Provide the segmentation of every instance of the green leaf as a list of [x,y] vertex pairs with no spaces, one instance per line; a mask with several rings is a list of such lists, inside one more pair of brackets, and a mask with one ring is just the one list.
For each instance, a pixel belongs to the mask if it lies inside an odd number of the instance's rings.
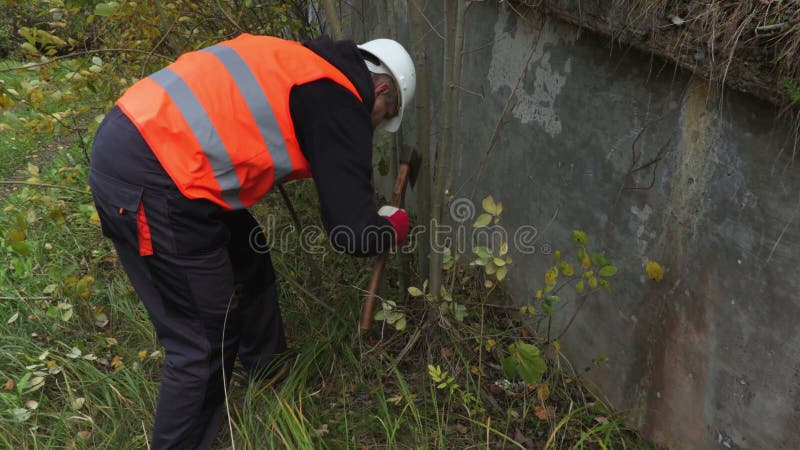
[[384,308],[383,309],[377,310],[374,316],[374,320],[377,321],[382,321],[384,320],[386,316]]
[[474,251],[480,258],[485,259],[492,257],[492,254],[488,248],[484,246],[479,246],[474,248]]
[[406,319],[404,316],[403,318],[399,319],[395,324],[395,328],[400,331],[406,330],[405,329],[407,324]]
[[503,371],[506,378],[512,379],[516,376],[517,370],[517,362],[513,356],[509,356],[504,358],[502,362]]
[[114,14],[117,10],[119,6],[118,2],[113,1],[106,3],[100,3],[96,5],[95,10],[95,14],[101,16],[108,16]]
[[492,220],[492,216],[488,214],[484,213],[480,215],[479,215],[475,222],[473,223],[473,227],[475,228],[479,228],[487,226],[491,221]]
[[554,312],[554,304],[560,301],[560,298],[557,296],[548,296],[543,299],[541,304],[542,308],[546,315],[551,316]]
[[14,408],[10,410],[10,412],[16,422],[24,422],[28,420],[31,416],[31,410],[24,408]]
[[590,278],[589,279],[588,284],[591,289],[593,289],[597,288],[598,284],[598,280],[596,277],[592,277]]
[[407,289],[409,294],[413,297],[418,297],[423,295],[424,294],[419,288],[412,286]]
[[575,287],[577,293],[580,294],[584,291],[584,284],[583,280],[582,280],[578,282]]
[[588,237],[587,237],[586,233],[580,230],[573,230],[573,238],[577,245],[583,246],[587,245],[588,241]]
[[608,277],[610,277],[616,274],[618,270],[616,266],[607,265],[603,267],[598,271],[599,276]]
[[454,305],[453,314],[455,319],[459,322],[463,322],[464,318],[466,317],[467,311],[466,307],[464,305],[456,304]]
[[500,255],[503,256],[507,254],[508,252],[508,244],[509,243],[505,242],[501,245],[500,250]]
[[501,281],[506,277],[507,273],[507,268],[508,267],[504,266],[499,268],[498,269],[496,273],[496,277],[498,281]]
[[579,249],[576,254],[576,258],[579,264],[580,263],[584,260],[585,256],[585,253],[583,249]]
[[610,264],[610,262],[602,253],[598,252],[592,252],[591,256],[591,260],[593,264],[601,268],[606,266]]
[[497,206],[494,201],[493,197],[490,195],[483,199],[482,204],[483,209],[488,213],[492,215],[497,215]]
[[503,259],[498,257],[494,257],[493,260],[494,265],[495,265],[498,267],[502,267],[506,265],[506,261]]
[[534,345],[521,342],[517,345],[520,355],[523,359],[532,360],[539,357],[540,353],[539,349]]
[[573,266],[566,262],[562,262],[561,265],[561,272],[563,275],[568,277],[574,275],[574,270]]
[[488,263],[485,267],[485,273],[488,275],[494,275],[497,271],[497,266],[495,265],[493,261]]

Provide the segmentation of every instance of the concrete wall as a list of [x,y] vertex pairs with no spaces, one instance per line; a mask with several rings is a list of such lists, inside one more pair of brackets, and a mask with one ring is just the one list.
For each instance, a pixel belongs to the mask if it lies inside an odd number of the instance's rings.
[[[794,449],[800,442],[800,221],[800,166],[791,164],[792,141],[789,127],[777,121],[775,108],[732,90],[721,94],[701,79],[645,54],[615,46],[606,39],[529,11],[521,17],[504,2],[472,2],[467,14],[463,86],[454,195],[477,201],[490,193],[505,204],[504,220],[509,229],[532,224],[542,233],[539,242],[569,249],[571,228],[584,228],[595,243],[608,238],[608,253],[621,270],[613,294],[590,299],[565,339],[565,350],[579,369],[591,365],[591,358],[608,354],[608,364],[589,373],[615,405],[650,437],[673,448]],[[439,1],[424,7],[430,24],[425,37],[410,34],[412,2],[383,0],[358,3],[345,10],[354,39],[393,35],[410,47],[424,40],[430,57],[430,71],[418,74],[431,80],[431,99],[435,124],[441,101],[442,18]],[[540,287],[547,258],[539,253],[515,256],[508,280],[516,298],[525,299]],[[649,186],[651,179],[647,170],[628,177],[633,141],[641,134],[636,147],[644,162],[665,148],[651,189],[625,190],[614,204],[621,185]],[[475,174],[509,98],[510,102],[496,145],[478,181]],[[661,262],[668,271],[660,285],[645,278],[644,264],[649,258]],[[413,121],[406,126],[405,142],[413,141]],[[561,317],[570,315],[574,305],[566,305]]]

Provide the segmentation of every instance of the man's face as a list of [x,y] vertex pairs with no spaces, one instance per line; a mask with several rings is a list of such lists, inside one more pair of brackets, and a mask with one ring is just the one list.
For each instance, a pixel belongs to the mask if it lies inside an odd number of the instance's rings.
[[375,87],[375,99],[372,111],[371,112],[371,120],[373,129],[376,129],[381,122],[394,116],[398,113],[399,107],[399,97],[395,95],[395,101],[389,101],[390,93],[393,88],[389,82],[380,82]]

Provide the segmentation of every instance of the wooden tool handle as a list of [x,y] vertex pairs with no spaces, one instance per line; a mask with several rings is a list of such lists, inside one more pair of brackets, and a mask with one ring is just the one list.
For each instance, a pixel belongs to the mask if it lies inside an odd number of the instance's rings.
[[[372,273],[368,287],[368,294],[363,303],[360,327],[361,331],[368,331],[372,326],[376,296],[381,284],[383,271],[385,264],[388,251],[379,255],[374,263]],[[402,205],[405,191],[408,182],[409,168],[409,164],[404,162],[399,165],[398,172],[398,176],[393,191],[391,206],[399,207]]]

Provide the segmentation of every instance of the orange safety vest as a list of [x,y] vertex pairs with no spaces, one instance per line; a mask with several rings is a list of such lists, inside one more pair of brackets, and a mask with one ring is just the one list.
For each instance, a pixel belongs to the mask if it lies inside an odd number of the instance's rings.
[[242,209],[250,206],[267,193],[277,181],[310,177],[310,166],[300,149],[290,111],[289,99],[291,87],[326,78],[346,88],[363,102],[354,85],[342,72],[323,58],[299,43],[272,37],[243,34],[235,39],[183,55],[167,67],[134,84],[116,103],[135,125],[179,190],[188,198],[205,198],[229,209]]

